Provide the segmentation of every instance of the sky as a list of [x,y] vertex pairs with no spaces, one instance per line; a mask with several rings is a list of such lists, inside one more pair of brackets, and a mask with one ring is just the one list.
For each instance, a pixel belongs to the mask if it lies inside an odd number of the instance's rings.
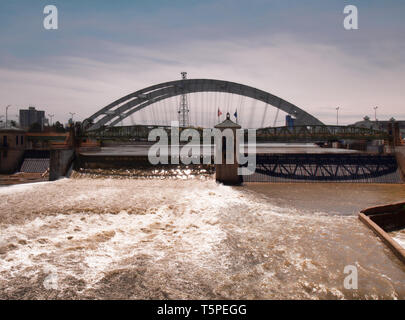
[[[227,80],[252,86],[276,95],[298,106],[328,124],[336,124],[336,107],[339,107],[339,124],[349,124],[360,120],[366,115],[374,118],[374,107],[378,105],[377,118],[383,121],[390,118],[405,119],[405,2],[401,0],[248,0],[119,0],[115,1],[91,0],[15,0],[0,2],[0,117],[5,115],[5,107],[10,104],[9,114],[12,119],[20,109],[31,105],[54,115],[54,120],[66,122],[70,116],[69,112],[75,112],[75,120],[82,120],[120,97],[153,84],[179,79],[181,71],[188,71],[188,78],[205,78]],[[344,7],[350,4],[358,8],[359,30],[347,30],[343,27]],[[51,4],[58,8],[58,30],[47,30],[43,27],[44,7]]]

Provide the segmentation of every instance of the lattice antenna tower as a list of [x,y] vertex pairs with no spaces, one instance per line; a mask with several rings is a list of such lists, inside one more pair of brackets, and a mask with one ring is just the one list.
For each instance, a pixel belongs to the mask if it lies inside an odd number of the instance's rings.
[[[187,95],[183,93],[181,96],[181,100],[178,112],[179,118],[179,126],[182,127],[189,127],[189,110],[187,98]],[[181,72],[182,79],[185,80],[187,79],[187,72]]]

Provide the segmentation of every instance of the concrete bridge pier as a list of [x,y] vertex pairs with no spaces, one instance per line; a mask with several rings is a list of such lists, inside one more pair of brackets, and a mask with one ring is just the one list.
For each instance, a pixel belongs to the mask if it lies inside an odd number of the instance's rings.
[[71,149],[51,149],[50,154],[50,164],[49,181],[54,181],[66,175],[75,158],[75,152],[73,148]]
[[75,159],[76,152],[75,151],[77,143],[76,138],[76,129],[73,125],[70,129],[69,136],[65,142],[61,144],[55,143],[51,145],[50,158],[49,181],[54,181],[66,175],[68,172]]
[[[219,124],[214,127],[220,130],[222,134],[220,138],[223,140],[219,141],[216,141],[215,156],[216,162],[215,166],[216,170],[216,181],[228,185],[236,185],[241,184],[242,181],[240,176],[238,174],[238,169],[239,165],[237,161],[237,151],[238,151],[236,135],[236,130],[242,127],[230,120],[230,115],[231,114],[227,113],[226,120]],[[233,153],[233,159],[232,163],[227,163],[227,152],[229,156],[229,154]],[[218,158],[222,160],[221,163],[217,163]]]

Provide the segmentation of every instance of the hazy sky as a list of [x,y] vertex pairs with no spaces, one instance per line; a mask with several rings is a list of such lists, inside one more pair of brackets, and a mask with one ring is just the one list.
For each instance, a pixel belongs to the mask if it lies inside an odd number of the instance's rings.
[[[360,120],[364,115],[374,116],[373,106],[378,106],[378,118],[382,120],[392,117],[405,119],[405,2],[401,0],[360,0],[356,1],[328,0],[170,0],[70,1],[15,0],[0,2],[0,114],[4,116],[6,104],[14,105],[9,111],[12,118],[19,109],[33,105],[55,115],[54,120],[67,121],[69,112],[76,112],[76,119],[84,119],[102,107],[126,94],[157,83],[178,79],[181,71],[188,71],[189,78],[207,78],[222,79],[250,85],[269,92],[297,105],[327,123],[336,123],[336,106],[340,107],[340,123],[347,124]],[[348,31],[343,28],[343,7],[348,4],[355,4],[359,11],[359,29]],[[59,30],[45,30],[43,26],[43,8],[49,4],[57,5],[59,13]]]

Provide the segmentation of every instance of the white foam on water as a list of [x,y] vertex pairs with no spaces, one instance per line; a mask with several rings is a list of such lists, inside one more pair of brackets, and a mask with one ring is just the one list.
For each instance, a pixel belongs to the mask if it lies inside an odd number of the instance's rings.
[[56,182],[44,181],[43,182],[27,183],[23,184],[19,184],[7,186],[0,186],[0,195],[5,195],[29,191],[44,185],[55,183]]
[[401,247],[405,249],[405,231],[400,232],[396,233],[396,235],[392,237]]
[[[50,274],[46,284],[51,287],[57,282],[60,289],[69,285],[63,281],[68,275],[83,280],[90,289],[109,272],[137,266],[135,257],[145,257],[157,276],[166,272],[175,272],[180,264],[197,284],[202,276],[207,286],[214,286],[212,292],[221,292],[221,297],[239,298],[254,297],[260,291],[260,298],[285,297],[317,298],[322,297],[344,298],[346,294],[343,288],[343,268],[345,264],[355,264],[361,269],[362,275],[372,286],[369,296],[378,296],[382,292],[389,297],[400,296],[387,281],[395,283],[401,275],[387,259],[382,246],[354,216],[331,216],[324,212],[306,213],[294,208],[276,206],[267,199],[244,189],[220,185],[211,180],[169,180],[93,179],[82,178],[59,181],[41,186],[4,194],[5,201],[18,207],[18,215],[13,216],[8,205],[0,203],[0,218],[5,217],[0,236],[0,280],[5,281],[42,272]],[[376,259],[370,268],[368,258],[370,254]],[[226,289],[229,283],[232,290]]]
[[[32,267],[42,270],[51,267],[57,270],[60,275],[68,274],[84,279],[90,284],[100,279],[104,273],[126,258],[144,253],[157,261],[172,253],[179,259],[198,264],[206,263],[211,255],[213,260],[212,248],[226,237],[218,222],[218,213],[230,203],[238,203],[237,193],[231,189],[209,182],[215,193],[211,189],[201,190],[195,187],[195,192],[187,188],[179,191],[165,192],[166,200],[159,202],[152,212],[148,212],[147,203],[139,203],[145,209],[139,214],[129,214],[123,209],[117,214],[108,214],[108,203],[106,203],[107,211],[102,214],[87,215],[81,212],[67,214],[55,212],[50,216],[35,219],[22,225],[10,225],[2,230],[1,243],[6,245],[11,243],[15,247],[7,252],[0,264],[0,275],[4,280],[9,276],[16,276],[28,268]],[[78,202],[88,201],[95,204],[114,198],[119,198],[123,190],[117,181],[111,180],[94,189],[83,189],[79,195],[67,195],[61,192],[58,200],[60,209],[63,203],[73,205]],[[136,200],[142,194],[138,192],[139,183],[133,185],[132,199]],[[149,193],[147,197],[154,197]],[[170,205],[173,201],[177,205]]]

